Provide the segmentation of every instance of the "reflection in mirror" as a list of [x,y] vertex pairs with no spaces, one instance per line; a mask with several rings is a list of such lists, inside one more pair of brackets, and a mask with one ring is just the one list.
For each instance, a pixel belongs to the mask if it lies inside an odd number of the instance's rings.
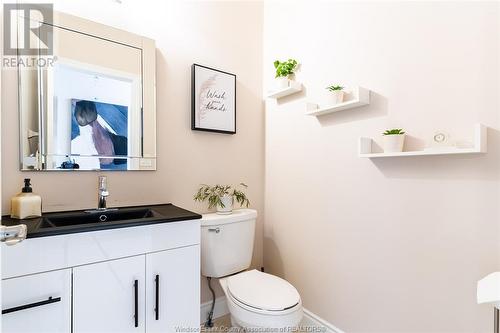
[[[58,13],[53,26],[54,56],[52,66],[35,69],[19,68],[19,98],[21,138],[21,159],[22,170],[155,170],[155,143],[154,62],[154,42],[133,34],[82,19]],[[86,31],[97,32],[101,35],[92,35]]]

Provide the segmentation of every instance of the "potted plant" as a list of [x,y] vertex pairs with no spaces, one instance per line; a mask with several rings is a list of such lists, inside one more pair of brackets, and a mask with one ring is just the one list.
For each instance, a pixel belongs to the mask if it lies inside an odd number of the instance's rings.
[[330,102],[334,104],[342,103],[344,100],[344,87],[339,85],[332,85],[325,88],[330,92],[329,95]]
[[284,89],[289,86],[289,82],[292,78],[292,76],[297,68],[298,63],[295,59],[290,59],[281,63],[279,60],[274,61],[274,66],[276,70],[276,74],[275,77],[277,80],[278,89]]
[[405,136],[405,132],[401,129],[388,129],[390,130],[386,130],[383,134],[384,140],[384,152],[401,152],[403,151]]
[[[232,187],[231,185],[217,185],[213,186],[202,184],[194,196],[195,201],[203,202],[207,201],[209,210],[216,207],[218,214],[232,214],[234,200],[240,204],[240,206],[244,206],[248,207],[250,203],[244,192]],[[247,184],[239,183],[241,187],[247,188]]]

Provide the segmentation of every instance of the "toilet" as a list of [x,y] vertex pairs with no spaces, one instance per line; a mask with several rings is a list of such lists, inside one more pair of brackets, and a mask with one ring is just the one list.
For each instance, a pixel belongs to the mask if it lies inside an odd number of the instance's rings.
[[303,315],[302,303],[299,293],[289,282],[273,275],[255,270],[246,270],[250,267],[253,250],[257,211],[250,209],[239,209],[229,215],[205,214],[201,221],[201,265],[202,275],[206,277],[218,278],[227,300],[227,304],[231,317],[231,322],[233,326],[250,330],[255,329],[263,329],[277,331],[291,331],[299,325]]

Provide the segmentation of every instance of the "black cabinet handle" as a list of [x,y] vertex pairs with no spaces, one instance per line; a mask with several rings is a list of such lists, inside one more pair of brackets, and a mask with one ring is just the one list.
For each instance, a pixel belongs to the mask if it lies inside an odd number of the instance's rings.
[[159,275],[156,275],[155,280],[156,289],[155,292],[155,319],[158,320],[159,320]]
[[134,317],[135,321],[135,327],[138,327],[138,290],[138,280],[135,280],[134,283],[134,303],[135,313]]
[[2,315],[10,313],[24,310],[32,308],[50,304],[54,303],[59,302],[61,301],[61,297],[53,298],[54,297],[50,297],[46,300],[42,301],[23,305],[6,309],[2,310]]

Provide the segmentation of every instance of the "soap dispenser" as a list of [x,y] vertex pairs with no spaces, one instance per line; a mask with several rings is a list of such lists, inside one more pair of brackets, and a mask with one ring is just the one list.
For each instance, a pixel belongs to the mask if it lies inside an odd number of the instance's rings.
[[24,187],[22,188],[22,192],[11,198],[11,217],[17,219],[21,219],[39,217],[41,216],[41,197],[38,195],[33,193],[32,190],[29,178],[24,179]]

